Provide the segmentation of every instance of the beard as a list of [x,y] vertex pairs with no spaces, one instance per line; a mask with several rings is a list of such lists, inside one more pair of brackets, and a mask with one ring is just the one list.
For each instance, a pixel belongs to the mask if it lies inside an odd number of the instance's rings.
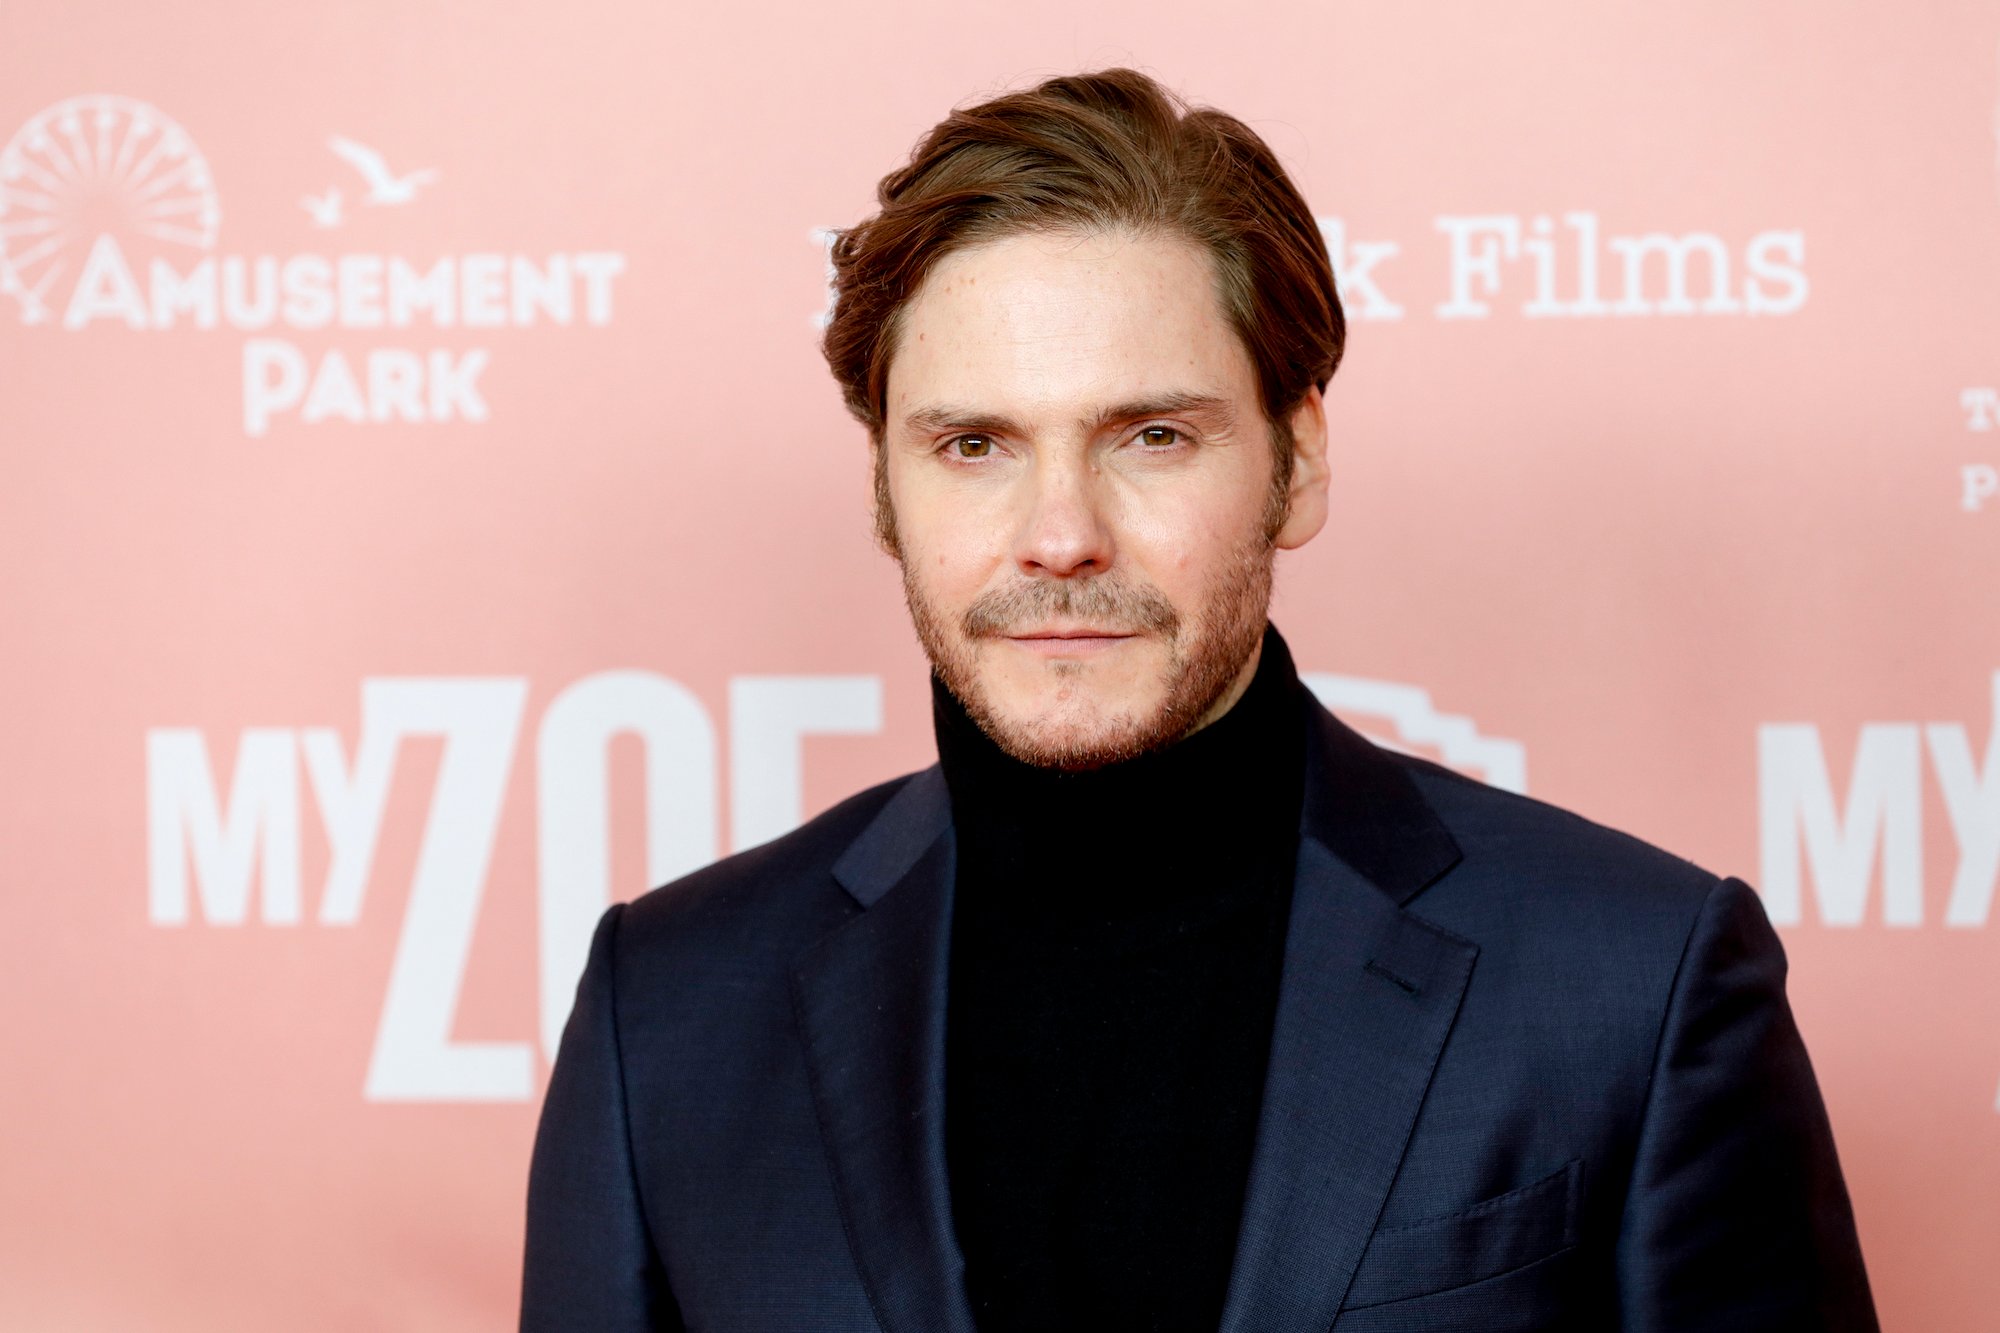
[[[1192,614],[1184,618],[1157,589],[1112,572],[1081,578],[1023,580],[980,595],[955,621],[929,601],[912,571],[915,561],[903,561],[903,585],[916,634],[940,679],[979,727],[1005,754],[1030,765],[1076,770],[1115,764],[1170,745],[1196,729],[1236,680],[1261,641],[1269,612],[1276,549],[1268,517],[1262,534],[1243,541],[1213,574]],[[1155,637],[1168,647],[1157,704],[1144,714],[1128,710],[1084,719],[1014,718],[998,709],[976,660],[980,645],[1053,620],[1068,620]],[[1087,670],[1081,663],[1056,661],[1048,667],[1057,678]]]

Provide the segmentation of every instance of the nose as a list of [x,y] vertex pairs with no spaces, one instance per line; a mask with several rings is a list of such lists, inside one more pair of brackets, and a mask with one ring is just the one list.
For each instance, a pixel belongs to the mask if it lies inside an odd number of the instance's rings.
[[1110,501],[1100,471],[1087,455],[1042,454],[1027,472],[1027,510],[1017,536],[1015,556],[1020,571],[1031,576],[1076,577],[1100,574],[1110,567],[1114,546],[1106,508]]

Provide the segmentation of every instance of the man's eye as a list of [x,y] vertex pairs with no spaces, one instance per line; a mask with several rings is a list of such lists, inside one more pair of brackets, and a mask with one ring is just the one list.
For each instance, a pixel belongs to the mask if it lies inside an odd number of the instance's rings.
[[1140,431],[1137,438],[1144,445],[1158,447],[1169,447],[1182,441],[1182,433],[1175,428],[1163,426],[1148,426]]
[[967,435],[954,438],[947,447],[957,456],[963,458],[982,458],[989,455],[993,446],[989,437],[974,435]]

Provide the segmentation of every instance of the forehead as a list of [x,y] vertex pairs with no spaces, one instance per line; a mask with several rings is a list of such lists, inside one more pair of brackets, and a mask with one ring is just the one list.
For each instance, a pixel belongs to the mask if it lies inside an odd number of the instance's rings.
[[1025,232],[955,252],[940,260],[904,309],[887,385],[888,418],[897,424],[915,403],[944,400],[1024,413],[1070,414],[1108,399],[1124,399],[1168,386],[1226,397],[1255,394],[1255,369],[1224,313],[1212,257],[1197,244],[1180,238],[1117,231],[1085,233]]

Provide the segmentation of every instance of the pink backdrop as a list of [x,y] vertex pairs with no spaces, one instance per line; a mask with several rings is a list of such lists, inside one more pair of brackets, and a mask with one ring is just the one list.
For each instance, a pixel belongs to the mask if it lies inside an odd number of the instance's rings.
[[410,4],[149,6],[0,3],[0,609],[0,835],[8,881],[0,906],[0,1324],[10,1329],[499,1329],[513,1318],[526,1158],[554,1030],[596,909],[930,758],[924,677],[890,566],[867,542],[865,450],[816,354],[825,229],[862,216],[876,178],[953,102],[1057,72],[1130,62],[1251,121],[1286,159],[1334,240],[1353,323],[1331,399],[1337,477],[1330,530],[1282,566],[1276,618],[1316,682],[1370,730],[1758,881],[1793,957],[1792,995],[1826,1090],[1887,1328],[1984,1331],[2000,1298],[2000,987],[1988,917],[2000,863],[2000,433],[2000,5],[1768,4],[1267,4],[969,4],[911,19],[898,5]]

